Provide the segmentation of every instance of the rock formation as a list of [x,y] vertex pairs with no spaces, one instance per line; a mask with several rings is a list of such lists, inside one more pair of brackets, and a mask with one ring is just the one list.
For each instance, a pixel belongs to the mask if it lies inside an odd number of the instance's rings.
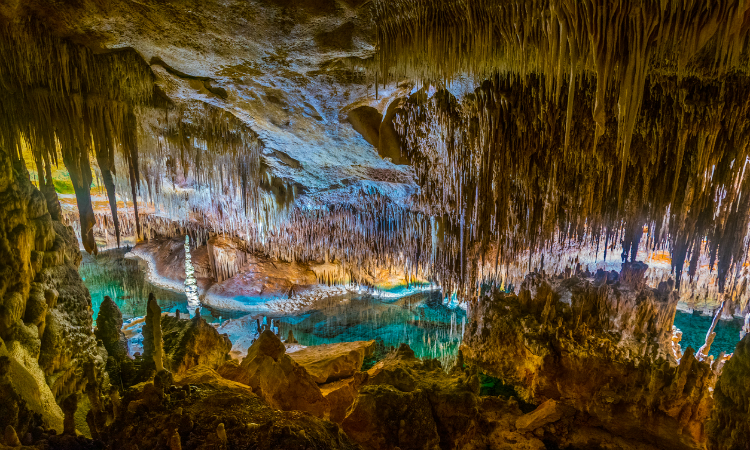
[[99,373],[104,369],[106,351],[96,345],[96,340],[92,332],[91,299],[77,272],[81,257],[73,230],[52,218],[48,211],[48,201],[30,182],[29,175],[23,164],[13,164],[5,149],[0,149],[0,296],[3,300],[0,309],[0,368],[4,414],[0,414],[0,428],[4,429],[10,424],[21,438],[37,426],[63,432],[63,412],[57,403],[72,394],[83,390],[86,383],[83,367],[85,362],[92,362]]
[[164,353],[161,324],[162,313],[154,295],[150,292],[147,307],[147,312],[143,329],[144,345],[143,359],[145,364],[154,368],[158,372],[164,369]]
[[708,448],[712,450],[739,449],[748,447],[750,440],[750,381],[750,335],[745,335],[737,347],[732,357],[724,366],[714,391],[714,407],[707,425],[708,443]]
[[122,331],[123,321],[122,314],[116,304],[109,296],[105,296],[100,306],[97,318],[97,325],[95,331],[95,336],[102,341],[103,345],[107,351],[109,356],[119,359],[123,359],[129,355],[127,339]]
[[199,316],[189,319],[180,319],[165,314],[161,320],[161,326],[164,344],[165,365],[177,378],[193,367],[200,365],[214,369],[218,369],[229,357],[228,355],[232,347],[232,343],[226,335],[220,335],[216,329]]
[[521,287],[519,295],[496,292],[485,297],[473,309],[461,349],[466,360],[516,386],[524,400],[535,403],[553,400],[590,416],[590,420],[617,435],[632,439],[642,439],[664,448],[701,448],[706,440],[705,422],[711,410],[713,399],[711,393],[716,378],[709,364],[695,360],[693,349],[687,349],[678,365],[671,352],[671,331],[676,304],[676,295],[665,282],[659,289],[650,289],[625,276],[615,283],[608,282],[605,275],[587,279],[583,274],[567,278],[551,279],[531,273]]
[[286,411],[294,410],[305,411],[322,418],[328,409],[328,404],[314,380],[307,371],[286,354],[286,348],[279,338],[269,330],[265,330],[248,350],[247,355],[239,365],[236,361],[227,362],[217,371],[225,378],[250,386],[255,393],[274,408]]
[[365,358],[371,355],[375,346],[375,341],[358,341],[333,344],[327,344],[309,347],[289,353],[290,357],[310,374],[316,383],[321,384],[349,377],[361,369]]
[[129,411],[122,420],[117,421],[108,429],[106,442],[110,448],[168,448],[175,435],[179,435],[181,448],[229,448],[235,449],[316,448],[351,450],[357,448],[337,425],[299,412],[285,412],[272,409],[257,396],[245,385],[224,379],[214,371],[204,366],[196,366],[186,372],[176,385],[167,386],[162,395],[155,395],[147,385],[127,392],[123,400],[123,407]]

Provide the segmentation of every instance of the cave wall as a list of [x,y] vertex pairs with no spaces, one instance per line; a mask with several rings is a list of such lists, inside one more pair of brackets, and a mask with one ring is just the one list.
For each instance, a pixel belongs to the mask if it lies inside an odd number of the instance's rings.
[[[0,149],[0,399],[0,429],[12,425],[21,437],[31,428],[38,425],[62,431],[63,414],[57,403],[84,388],[86,382],[83,367],[86,362],[93,362],[96,369],[102,371],[107,352],[98,346],[92,331],[91,297],[77,270],[82,258],[73,229],[50,217],[47,199],[31,182],[23,161],[13,161],[6,151]],[[54,208],[57,196],[50,198]]]
[[602,427],[615,435],[656,444],[661,448],[705,448],[707,436],[705,424],[713,405],[712,389],[717,380],[710,362],[698,361],[689,348],[678,363],[671,353],[671,333],[677,302],[677,295],[671,284],[664,282],[657,290],[645,287],[636,275],[644,272],[627,266],[620,277],[613,273],[600,272],[596,277],[588,274],[552,278],[535,273],[529,274],[518,295],[498,292],[483,297],[470,311],[469,320],[461,349],[467,361],[514,386],[525,401],[538,404],[550,399],[558,401],[576,409],[582,426]]

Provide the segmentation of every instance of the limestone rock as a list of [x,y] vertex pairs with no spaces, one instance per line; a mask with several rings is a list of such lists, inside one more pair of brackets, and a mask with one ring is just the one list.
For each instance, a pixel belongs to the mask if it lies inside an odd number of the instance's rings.
[[324,397],[328,401],[329,407],[329,419],[340,424],[346,416],[348,409],[352,405],[358,394],[360,387],[366,378],[366,374],[359,372],[352,377],[324,384],[320,386],[321,391]]
[[709,365],[696,360],[691,350],[686,351],[678,366],[672,355],[671,331],[677,302],[676,294],[668,288],[650,289],[637,282],[639,267],[619,282],[597,284],[583,277],[549,279],[537,274],[529,274],[518,295],[499,293],[484,297],[472,309],[461,349],[466,361],[515,386],[522,398],[531,404],[553,399],[589,416],[602,427],[614,435],[646,442],[665,448],[700,448],[706,440],[704,424],[712,405],[711,389],[716,379]]
[[364,139],[376,148],[379,146],[380,136],[380,128],[383,117],[378,110],[370,106],[361,106],[351,110],[346,114],[349,122],[356,131],[361,134]]
[[161,309],[158,304],[153,293],[149,293],[146,318],[142,333],[143,335],[143,345],[144,349],[143,354],[144,363],[149,366],[154,367],[157,372],[163,369],[164,357],[161,323]]
[[547,424],[558,421],[565,416],[574,414],[575,410],[560,403],[552,399],[549,399],[541,404],[533,411],[519,418],[516,422],[515,427],[520,432],[533,431]]
[[133,448],[168,448],[173,439],[175,428],[181,439],[181,448],[272,449],[310,449],[354,450],[359,447],[346,436],[338,425],[309,415],[296,412],[279,411],[264,403],[248,386],[222,378],[215,370],[199,365],[190,369],[160,396],[153,396],[152,384],[135,387],[127,392],[123,400],[133,413],[124,414],[122,418],[112,423],[103,435],[108,448],[122,448],[125,443]]
[[427,394],[423,391],[403,392],[392,386],[384,385],[371,385],[363,387],[342,424],[348,435],[367,449],[390,450],[394,448],[431,450],[439,447],[440,438]]
[[105,296],[100,306],[95,333],[96,337],[101,340],[109,355],[117,359],[123,359],[129,356],[127,339],[122,331],[123,321],[122,314],[116,304],[109,296]]
[[708,443],[711,449],[722,450],[747,448],[750,438],[750,334],[747,334],[737,346],[731,359],[725,363],[723,370],[717,382],[714,394],[714,407],[707,425]]
[[307,371],[286,354],[284,345],[278,337],[267,329],[248,350],[248,354],[239,365],[235,362],[230,362],[219,368],[219,373],[226,378],[248,385],[272,407],[286,411],[297,410],[309,412],[318,417],[323,417],[328,409],[328,404],[317,385]]
[[197,316],[192,319],[180,319],[167,315],[163,315],[161,321],[166,359],[169,368],[177,377],[193,367],[200,365],[216,369],[228,359],[228,354],[231,349],[232,344],[227,335],[222,335],[202,318]]
[[333,381],[352,376],[357,371],[361,369],[364,359],[373,353],[376,341],[361,341],[319,345],[308,347],[288,354],[293,360],[302,366],[312,377],[315,382],[319,384]]

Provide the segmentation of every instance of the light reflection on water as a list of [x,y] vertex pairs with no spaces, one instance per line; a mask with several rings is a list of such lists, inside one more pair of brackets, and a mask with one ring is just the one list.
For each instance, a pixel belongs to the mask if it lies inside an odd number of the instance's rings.
[[[110,296],[118,306],[125,320],[145,316],[149,293],[153,292],[159,305],[164,312],[174,312],[178,310],[182,313],[187,314],[189,309],[186,295],[156,286],[149,282],[145,275],[145,262],[124,258],[127,249],[116,249],[103,252],[96,256],[85,254],[79,272],[92,297],[93,316],[95,320],[98,315],[99,308],[105,296]],[[202,306],[201,315],[209,322],[218,322],[220,316],[224,319],[242,315],[235,312],[218,310]]]
[[[378,340],[384,347],[397,346],[403,342],[408,343],[419,357],[439,358],[448,364],[455,356],[460,342],[465,311],[457,307],[450,308],[443,305],[441,293],[436,290],[426,290],[409,295],[395,298],[389,295],[351,294],[331,298],[318,302],[313,310],[291,315],[268,314],[279,327],[282,338],[286,338],[291,328],[300,344],[309,345],[364,340]],[[145,274],[147,267],[143,262],[124,258],[126,249],[105,251],[96,256],[85,255],[79,271],[91,294],[95,319],[105,295],[110,296],[119,307],[125,320],[145,316],[149,292],[154,292],[162,311],[188,313],[187,295],[156,286],[149,282]],[[202,306],[201,315],[208,321],[214,323],[248,315],[248,312],[224,311]],[[250,314],[254,317],[262,317],[262,314]],[[401,294],[397,289],[392,294]]]
[[[678,310],[675,319],[675,326],[683,332],[683,336],[680,344],[684,352],[690,346],[696,351],[704,344],[705,340],[706,334],[712,322],[713,318],[707,315],[686,313]],[[710,355],[718,356],[723,351],[726,353],[733,353],[736,346],[739,341],[739,334],[743,321],[739,319],[735,319],[730,321],[722,320],[718,321],[715,331],[717,334],[711,348]]]
[[445,366],[450,364],[456,354],[461,341],[463,324],[467,313],[461,308],[450,308],[442,304],[442,294],[438,291],[426,291],[400,298],[390,302],[370,295],[355,295],[333,298],[318,305],[317,309],[303,315],[278,319],[281,335],[285,337],[291,329],[297,340],[304,345],[312,345],[363,340],[378,340],[384,347],[396,347],[401,343],[408,343],[418,357],[440,358]]

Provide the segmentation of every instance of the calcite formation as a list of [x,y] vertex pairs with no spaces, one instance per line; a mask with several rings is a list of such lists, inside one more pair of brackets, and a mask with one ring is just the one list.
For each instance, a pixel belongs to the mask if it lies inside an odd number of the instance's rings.
[[[713,327],[701,349],[682,349],[673,322],[678,299],[722,305],[715,317],[748,314],[748,231],[750,227],[750,78],[750,5],[747,1],[487,0],[249,0],[241,2],[79,1],[0,1],[0,427],[5,445],[82,448],[100,445],[77,435],[81,429],[111,448],[482,448],[526,447],[738,448],[747,433],[747,336],[732,356],[709,357]],[[436,359],[421,361],[404,345],[365,373],[360,370],[370,344],[307,348],[289,355],[271,323],[247,327],[256,339],[241,362],[227,360],[233,344],[203,319],[164,316],[152,293],[146,309],[143,354],[131,359],[121,330],[122,317],[111,299],[103,302],[94,332],[90,297],[77,272],[82,249],[91,252],[132,242],[158,278],[190,295],[190,311],[214,297],[238,309],[259,298],[278,311],[302,309],[301,292],[338,284],[376,286],[432,282],[469,309],[462,351],[449,374]],[[479,370],[499,378],[521,398],[479,396]],[[637,262],[644,255],[658,267]]]
[[687,348],[678,365],[672,353],[672,328],[677,300],[675,292],[665,283],[656,290],[640,285],[637,278],[622,276],[618,282],[609,281],[605,273],[594,277],[578,274],[569,278],[548,278],[539,274],[529,274],[518,295],[499,292],[488,294],[473,308],[462,346],[464,358],[516,387],[522,398],[533,403],[554,400],[586,415],[611,433],[631,439],[641,439],[665,448],[702,448],[706,443],[706,422],[713,406],[712,391],[717,378],[709,363],[697,360],[693,349]]
[[189,319],[181,319],[166,315],[161,317],[161,327],[164,341],[165,365],[175,376],[180,376],[193,367],[200,365],[215,369],[219,368],[228,358],[232,343],[226,335],[220,335],[216,329],[199,316]]
[[3,412],[0,416],[0,428],[10,426],[23,437],[34,429],[63,431],[63,412],[58,405],[64,398],[83,390],[87,383],[83,368],[86,363],[92,364],[94,372],[102,372],[106,358],[106,350],[98,346],[92,328],[91,299],[77,272],[81,259],[78,243],[72,230],[50,216],[46,197],[31,184],[28,173],[23,165],[11,163],[11,156],[0,148],[0,296],[3,300],[0,309],[0,363],[3,404]]
[[218,372],[225,378],[245,384],[249,386],[272,407],[285,411],[294,410],[305,411],[317,417],[323,417],[328,409],[328,404],[314,380],[306,370],[286,354],[286,348],[279,338],[270,330],[265,330],[248,350],[247,354],[240,364],[233,361],[227,363],[219,368]]
[[707,425],[708,447],[712,449],[729,449],[746,447],[750,436],[750,413],[748,407],[748,401],[750,390],[748,379],[750,372],[750,338],[746,335],[738,345],[731,359],[725,364],[714,391],[714,407]]

